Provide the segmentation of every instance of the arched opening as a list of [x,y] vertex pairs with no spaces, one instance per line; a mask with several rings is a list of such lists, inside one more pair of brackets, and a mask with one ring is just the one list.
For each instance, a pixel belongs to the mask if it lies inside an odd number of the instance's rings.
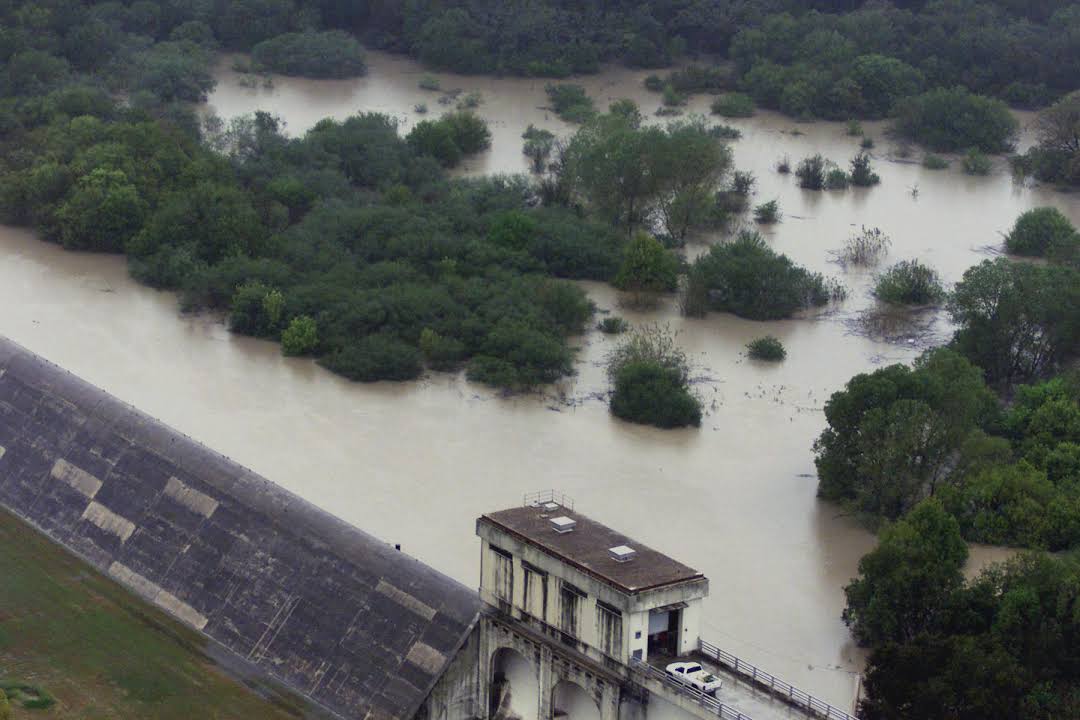
[[601,715],[599,706],[596,700],[578,684],[564,680],[556,685],[553,691],[552,701],[553,717],[558,718],[566,718],[572,720],[600,720]]
[[533,664],[520,653],[510,648],[501,648],[494,653],[491,664],[490,707],[490,717],[494,720],[539,720],[539,681],[537,671]]

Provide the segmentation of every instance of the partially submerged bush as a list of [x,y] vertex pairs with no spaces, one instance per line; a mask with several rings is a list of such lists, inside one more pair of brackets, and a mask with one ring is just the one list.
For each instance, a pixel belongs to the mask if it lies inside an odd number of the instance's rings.
[[429,75],[424,75],[419,82],[419,88],[430,91],[439,91],[441,88],[441,83],[435,76]]
[[686,97],[677,90],[670,84],[664,86],[662,94],[662,101],[665,106],[670,107],[675,107],[683,105],[686,103]]
[[775,166],[778,173],[788,175],[791,171],[791,165],[790,158],[785,155],[777,161],[776,166]]
[[799,187],[805,190],[825,190],[829,173],[837,166],[824,158],[819,154],[803,159],[795,169],[795,177],[799,178]]
[[934,170],[942,170],[947,169],[950,165],[949,161],[945,158],[939,155],[929,153],[924,156],[922,163],[922,166],[927,169]]
[[630,327],[628,322],[624,319],[618,316],[609,316],[602,319],[597,325],[597,329],[603,333],[608,334],[620,334],[627,331]]
[[252,57],[258,66],[281,74],[318,78],[341,78],[362,75],[366,72],[364,52],[356,38],[346,32],[336,30],[325,32],[286,33],[257,43],[252,50]]
[[864,152],[859,152],[851,161],[851,169],[850,178],[851,184],[857,187],[869,187],[880,183],[880,177],[872,171],[870,156]]
[[377,334],[364,337],[321,359],[320,363],[330,370],[353,380],[367,382],[383,380],[402,381],[414,379],[421,374],[420,354],[416,348],[390,336]]
[[754,218],[757,223],[766,224],[771,224],[779,222],[782,216],[779,206],[778,200],[774,199],[758,205],[754,209]]
[[860,147],[865,150],[869,150],[875,148],[875,142],[873,138],[869,136],[864,136],[860,142]]
[[648,325],[631,334],[610,353],[607,359],[607,374],[613,390],[609,407],[613,415],[632,422],[666,428],[700,425],[701,415],[700,401],[689,391],[689,365],[684,352],[675,343],[675,336],[669,329],[654,325]]
[[523,147],[523,153],[531,160],[531,168],[534,173],[542,173],[547,167],[548,161],[555,146],[555,135],[548,130],[536,128],[531,123],[522,136],[525,141]]
[[626,247],[622,263],[612,284],[621,290],[637,293],[661,293],[676,289],[679,267],[678,259],[658,240],[647,233],[638,231]]
[[928,305],[938,303],[944,300],[946,293],[939,275],[933,268],[916,260],[899,262],[877,277],[873,293],[874,297],[883,302],[896,305]]
[[1075,257],[1080,246],[1080,235],[1066,216],[1055,207],[1041,207],[1027,211],[1019,216],[1012,229],[1005,238],[1005,245],[1008,252],[1016,255],[1044,257],[1062,259]]
[[753,99],[748,95],[744,93],[733,92],[724,94],[714,99],[710,107],[711,113],[730,118],[744,118],[753,116],[755,112],[755,105]]
[[722,140],[736,140],[741,138],[742,134],[739,129],[728,125],[717,125],[709,128],[709,134],[713,137]]
[[419,154],[428,155],[434,158],[445,167],[452,167],[458,164],[465,155],[474,154],[490,146],[491,134],[485,121],[474,113],[466,111],[459,111],[446,114],[437,120],[424,120],[418,123],[406,137],[408,144]]
[[982,176],[989,175],[993,167],[992,159],[978,148],[972,148],[962,157],[962,166],[965,174]]
[[787,354],[782,342],[774,336],[768,335],[754,340],[747,344],[747,354],[752,359],[775,362],[781,361],[785,359]]
[[896,105],[896,129],[899,134],[927,146],[934,151],[947,152],[973,147],[987,153],[1001,153],[1011,149],[1020,125],[1003,101],[974,94],[962,87],[934,89],[920,95],[905,98]]
[[844,190],[848,188],[851,183],[851,178],[845,171],[837,167],[832,167],[827,172],[825,180],[825,189],[832,190]]
[[742,231],[734,241],[712,246],[709,252],[696,260],[690,269],[681,302],[683,313],[690,315],[700,315],[709,309],[729,312],[748,319],[767,320],[786,318],[801,309],[824,305],[830,301],[832,289],[820,274],[810,272],[794,263],[786,256],[772,251],[758,232]]
[[843,247],[836,255],[839,262],[843,265],[869,266],[877,264],[888,252],[892,240],[882,231],[878,228],[868,228],[863,225],[859,232],[849,238]]
[[317,324],[314,319],[306,315],[302,315],[292,319],[287,327],[282,333],[281,341],[283,353],[290,356],[304,355],[314,352],[318,344]]
[[545,89],[553,110],[560,118],[568,122],[583,123],[591,119],[596,113],[592,99],[588,97],[583,86],[575,84],[548,84]]

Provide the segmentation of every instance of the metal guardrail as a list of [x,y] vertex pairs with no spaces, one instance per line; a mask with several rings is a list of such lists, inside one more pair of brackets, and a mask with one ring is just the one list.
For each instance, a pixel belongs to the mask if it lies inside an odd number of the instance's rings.
[[730,669],[737,675],[747,678],[755,684],[768,690],[774,695],[825,720],[858,720],[858,718],[817,699],[805,692],[741,659],[714,646],[703,640],[699,640],[699,649],[702,654]]
[[730,707],[723,704],[713,697],[704,693],[697,689],[679,682],[660,670],[640,660],[632,658],[630,662],[631,667],[684,695],[692,699],[707,710],[725,720],[753,720],[749,716],[739,712]]
[[523,506],[537,506],[545,503],[552,502],[570,510],[574,510],[574,500],[570,497],[563,493],[553,489],[549,489],[525,494],[523,500]]

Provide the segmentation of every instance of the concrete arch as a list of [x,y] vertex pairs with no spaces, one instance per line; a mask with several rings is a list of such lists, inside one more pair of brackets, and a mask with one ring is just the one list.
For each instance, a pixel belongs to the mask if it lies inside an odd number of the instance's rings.
[[571,720],[601,720],[601,710],[597,699],[576,683],[568,680],[560,680],[552,690],[552,704],[553,718],[567,718]]
[[501,647],[494,651],[491,657],[490,668],[489,698],[490,718],[497,720],[513,718],[517,720],[540,720],[540,681],[538,668],[517,650],[507,647]]

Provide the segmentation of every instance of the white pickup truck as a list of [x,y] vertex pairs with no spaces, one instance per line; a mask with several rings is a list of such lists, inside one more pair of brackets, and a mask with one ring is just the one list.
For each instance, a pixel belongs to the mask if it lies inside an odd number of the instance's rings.
[[690,662],[677,662],[665,666],[666,674],[679,682],[711,695],[721,688],[722,682],[720,678],[702,669],[701,664]]

